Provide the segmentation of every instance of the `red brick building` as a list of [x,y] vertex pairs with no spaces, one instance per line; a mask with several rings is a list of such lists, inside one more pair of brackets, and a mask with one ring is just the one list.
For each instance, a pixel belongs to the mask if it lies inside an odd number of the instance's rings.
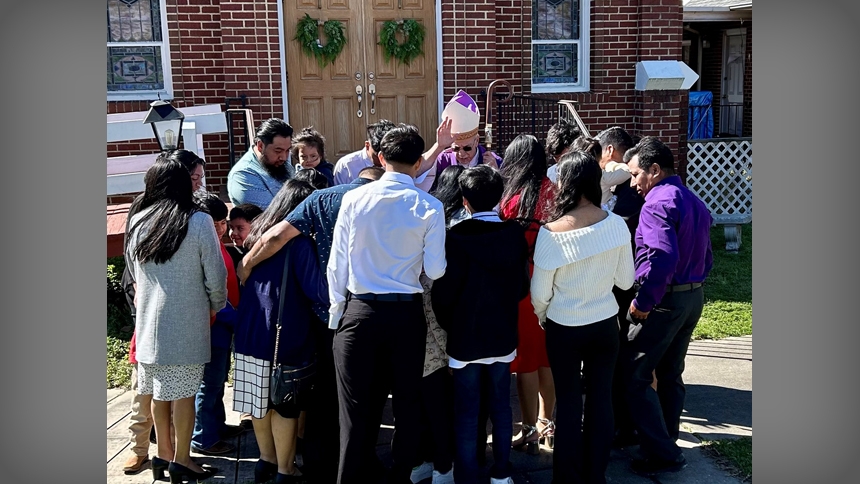
[[[312,124],[326,136],[329,162],[362,146],[366,125],[382,118],[417,124],[430,145],[444,104],[460,88],[479,100],[493,79],[510,81],[515,94],[577,101],[579,112],[592,134],[608,126],[621,125],[633,134],[660,136],[683,161],[686,149],[687,91],[638,91],[633,88],[638,60],[682,60],[685,30],[683,0],[292,0],[281,3],[277,0],[107,0],[108,76],[107,114],[143,111],[159,95],[179,108],[209,104],[237,106],[241,96],[257,122],[272,116],[283,117],[296,129]],[[295,37],[297,22],[307,14],[321,23],[338,20],[348,40],[335,62],[324,67],[302,52]],[[396,22],[415,18],[425,28],[423,55],[406,64],[386,60],[379,43],[379,32],[390,19]],[[231,163],[226,133],[203,136],[207,165],[207,187],[222,191]],[[156,152],[155,139],[150,142],[108,143],[107,158]],[[547,127],[524,124],[517,129],[544,138]],[[128,202],[130,195],[108,196],[108,204]],[[320,25],[320,44],[328,43]],[[355,88],[362,90],[361,106]]]
[[[108,113],[145,111],[158,92],[180,109],[201,104],[225,104],[228,98],[244,97],[257,122],[271,116],[286,117],[295,128],[310,120],[332,143],[328,158],[335,162],[338,154],[360,147],[363,127],[383,114],[396,119],[402,113],[430,136],[446,99],[460,88],[477,97],[495,78],[509,81],[517,94],[577,100],[581,116],[593,132],[616,123],[639,135],[659,135],[681,157],[685,148],[686,95],[684,91],[635,91],[635,62],[643,60],[682,60],[684,33],[682,0],[367,0],[293,0],[283,3],[265,0],[108,0]],[[292,39],[298,19],[305,14],[321,20],[342,20],[349,41],[335,64],[320,69],[298,49],[298,42]],[[376,36],[383,21],[415,18],[425,25],[424,55],[406,66],[382,62]],[[204,136],[208,167],[206,184],[215,189],[223,185],[230,166],[226,134]],[[378,88],[378,115],[371,115],[366,104],[363,119],[349,117],[354,133],[344,133],[342,120],[357,101],[353,88],[360,84],[366,93],[371,82]],[[154,142],[114,143],[107,146],[108,157],[153,152],[157,147]],[[319,86],[331,86],[331,97],[319,96]],[[414,84],[420,84],[422,93],[406,92]],[[108,202],[126,201],[128,197],[118,197]],[[138,71],[121,72],[138,66]]]

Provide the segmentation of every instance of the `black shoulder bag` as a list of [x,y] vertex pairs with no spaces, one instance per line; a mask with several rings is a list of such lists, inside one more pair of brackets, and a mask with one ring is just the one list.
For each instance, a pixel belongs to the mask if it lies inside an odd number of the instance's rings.
[[269,391],[271,401],[276,405],[287,403],[293,403],[300,406],[304,406],[305,402],[313,388],[316,370],[316,365],[315,361],[306,366],[300,367],[290,366],[277,363],[278,352],[283,313],[285,309],[284,302],[287,280],[289,273],[290,246],[286,250],[286,256],[280,294],[279,309],[277,320],[277,326],[275,348]]

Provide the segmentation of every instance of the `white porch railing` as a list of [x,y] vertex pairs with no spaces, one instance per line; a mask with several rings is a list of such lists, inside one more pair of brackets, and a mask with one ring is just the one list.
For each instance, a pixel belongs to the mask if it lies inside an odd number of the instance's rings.
[[[200,157],[206,159],[203,147],[203,134],[227,133],[226,117],[220,105],[203,105],[182,108],[185,118],[182,129],[182,138],[184,149],[197,153]],[[154,153],[120,157],[107,157],[107,196],[141,192],[144,188],[143,179],[145,172],[154,162],[159,153]],[[107,143],[147,139],[155,139],[150,125],[142,123],[147,112],[134,112],[118,114],[107,114]]]
[[692,140],[688,144],[686,184],[708,207],[716,223],[724,225],[726,238],[726,251],[736,251],[740,248],[741,238],[740,224],[751,223],[752,211],[752,137],[745,138],[727,138]]

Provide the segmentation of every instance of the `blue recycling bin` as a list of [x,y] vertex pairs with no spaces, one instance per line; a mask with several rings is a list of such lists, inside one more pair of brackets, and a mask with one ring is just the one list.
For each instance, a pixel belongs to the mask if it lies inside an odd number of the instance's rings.
[[689,91],[689,100],[688,129],[687,136],[688,140],[712,138],[714,132],[712,103],[713,101],[713,94],[709,91]]

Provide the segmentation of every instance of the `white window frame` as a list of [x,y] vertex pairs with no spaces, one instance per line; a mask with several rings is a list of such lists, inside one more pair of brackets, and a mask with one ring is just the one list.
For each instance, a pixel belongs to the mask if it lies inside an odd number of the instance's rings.
[[590,90],[590,8],[591,0],[581,0],[580,23],[580,40],[534,40],[534,29],[532,33],[532,39],[529,46],[532,56],[534,55],[534,46],[541,44],[555,45],[560,44],[577,44],[579,48],[577,57],[578,61],[577,66],[580,83],[535,83],[533,75],[534,71],[534,57],[530,66],[532,73],[532,85],[531,92],[537,93],[586,92]]
[[117,91],[107,91],[107,101],[119,101],[154,100],[159,97],[163,100],[173,100],[173,93],[169,41],[167,23],[166,4],[168,0],[159,0],[160,8],[162,38],[162,42],[106,42],[106,49],[112,47],[141,46],[153,46],[160,47],[164,82],[164,90]]

